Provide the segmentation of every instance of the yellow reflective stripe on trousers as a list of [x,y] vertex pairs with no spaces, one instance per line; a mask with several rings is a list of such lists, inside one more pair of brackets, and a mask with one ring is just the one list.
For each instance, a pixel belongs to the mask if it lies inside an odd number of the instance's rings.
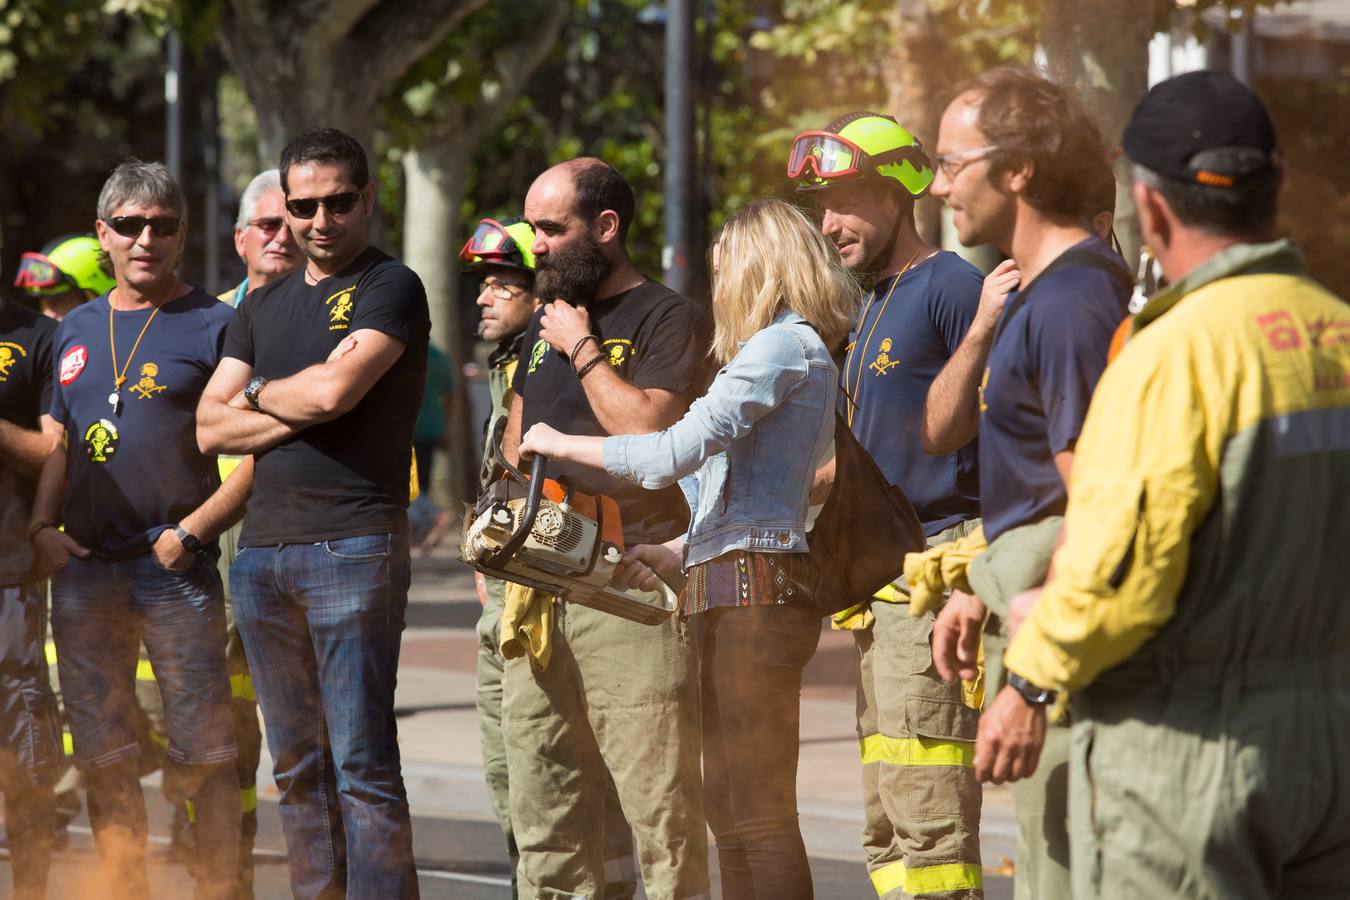
[[252,701],[256,701],[256,695],[250,674],[238,674],[229,676],[231,692],[231,697]]
[[57,665],[57,654],[54,642],[55,641],[48,639],[45,644],[45,655],[48,665]]
[[862,765],[879,762],[900,766],[956,766],[973,767],[974,742],[923,738],[895,738],[880,734],[865,736],[860,743]]
[[255,786],[247,788],[240,788],[240,797],[241,813],[254,812],[257,808],[257,788]]
[[66,756],[73,757],[74,755],[73,738],[68,729],[63,729],[62,737],[63,749]]
[[140,659],[137,664],[135,679],[139,681],[153,682],[156,680],[150,660]]
[[878,897],[884,897],[889,893],[898,889],[909,895],[914,895],[982,889],[983,882],[982,869],[978,864],[955,863],[911,868],[907,868],[903,862],[894,862],[869,873]]

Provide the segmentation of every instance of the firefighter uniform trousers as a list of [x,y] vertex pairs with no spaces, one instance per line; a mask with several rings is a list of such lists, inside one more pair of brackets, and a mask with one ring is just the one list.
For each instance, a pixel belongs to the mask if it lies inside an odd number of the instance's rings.
[[[871,880],[880,900],[926,897],[960,900],[983,897],[979,834],[982,794],[972,766],[979,712],[964,703],[962,682],[944,683],[933,665],[930,640],[935,614],[911,617],[906,603],[875,601],[869,605],[875,621],[870,629],[853,632],[861,657],[856,720],[861,748],[865,821],[863,839]],[[930,547],[962,537],[980,524],[974,519],[937,534],[929,542]]]
[[[477,625],[478,649],[476,673],[476,704],[479,715],[480,735],[484,772],[493,811],[505,835],[513,867],[513,889],[515,880],[515,867],[519,856],[510,817],[508,770],[502,724],[504,658],[500,649],[500,623],[504,604],[505,582],[499,578],[485,578],[487,599]],[[633,851],[631,831],[623,815],[612,779],[607,779],[604,860],[605,883],[603,893],[604,900],[628,900],[636,894],[636,866]]]
[[546,671],[536,672],[528,655],[504,662],[502,727],[508,767],[510,819],[520,856],[517,874],[520,897],[527,899],[599,898],[607,879],[605,869],[607,808],[613,801],[605,786],[611,776],[622,811],[631,827],[647,898],[661,900],[706,897],[709,890],[706,829],[701,802],[699,672],[696,644],[684,623],[674,616],[659,625],[644,625],[567,602],[556,603],[552,656]]
[[[1069,728],[1060,706],[1047,721],[1046,737],[1035,773],[1011,785],[1018,831],[1018,845],[1014,885],[1014,900],[1071,900],[1069,829]],[[1008,642],[1002,624],[1007,615],[1009,601],[1018,593],[1044,583],[1063,522],[1061,516],[1051,516],[1029,525],[1018,526],[999,535],[987,551],[974,559],[967,571],[968,581],[991,612],[984,637],[986,666],[986,703],[990,703],[1007,681],[1001,658]]]

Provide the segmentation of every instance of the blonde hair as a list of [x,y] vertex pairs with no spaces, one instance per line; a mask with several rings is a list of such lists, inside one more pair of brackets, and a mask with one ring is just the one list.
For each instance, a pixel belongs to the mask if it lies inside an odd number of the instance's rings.
[[739,350],[738,344],[769,325],[784,308],[792,310],[813,326],[829,349],[834,350],[852,328],[862,294],[859,285],[842,265],[839,254],[802,211],[781,199],[756,200],[728,217],[716,242],[717,270],[713,279],[713,312],[715,327],[711,354],[721,363],[729,362]]

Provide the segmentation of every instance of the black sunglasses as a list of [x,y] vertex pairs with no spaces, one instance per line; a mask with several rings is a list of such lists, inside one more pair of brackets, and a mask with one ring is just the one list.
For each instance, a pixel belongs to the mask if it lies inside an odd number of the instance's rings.
[[145,217],[141,216],[117,216],[104,220],[112,230],[123,237],[138,238],[143,232],[148,224],[155,237],[170,237],[177,234],[182,224],[180,218],[168,216]]
[[294,217],[307,220],[314,218],[320,204],[330,213],[337,215],[345,215],[353,210],[361,196],[361,192],[342,192],[319,198],[287,198],[285,204],[287,211]]

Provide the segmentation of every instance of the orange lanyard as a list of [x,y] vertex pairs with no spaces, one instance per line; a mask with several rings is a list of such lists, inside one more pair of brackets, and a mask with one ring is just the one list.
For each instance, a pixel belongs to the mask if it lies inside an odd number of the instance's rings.
[[109,328],[110,348],[114,377],[113,391],[109,398],[109,402],[116,410],[119,400],[120,389],[127,379],[127,374],[141,341],[158,312],[160,307],[155,307],[140,332],[127,359],[119,372],[117,363],[114,327],[114,312],[111,294],[109,300]]

